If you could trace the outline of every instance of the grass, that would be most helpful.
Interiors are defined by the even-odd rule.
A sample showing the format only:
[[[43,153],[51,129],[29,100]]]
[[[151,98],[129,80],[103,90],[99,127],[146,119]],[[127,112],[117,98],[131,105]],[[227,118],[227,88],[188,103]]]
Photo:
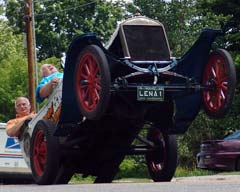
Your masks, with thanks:
[[[70,183],[74,183],[74,184],[78,183],[82,183],[86,184],[89,183],[93,183],[93,182],[95,178],[95,177],[90,176],[83,178],[81,174],[74,174],[72,178],[71,179]]]
[[[216,174],[216,172],[208,170],[199,169],[195,168],[190,168],[178,167],[175,173],[175,176],[173,177],[183,177],[198,176],[212,175]]]
[[[139,164],[135,159],[131,158],[126,158],[120,166],[120,170],[116,176],[114,182],[147,182],[151,181],[151,177],[149,175],[147,167],[145,163],[143,163]],[[219,174],[232,175],[239,175],[240,173],[240,172],[219,172],[194,168],[190,168],[182,167],[178,166],[175,173],[174,178],[183,177],[200,176],[215,175],[221,173]],[[71,178],[71,183],[91,183],[94,181],[95,177],[90,176],[82,179],[81,174],[76,174]]]
[[[120,170],[115,179],[113,182],[150,182],[151,180],[146,167],[142,167],[141,169],[135,169],[137,168],[126,170]],[[178,167],[176,171],[174,176],[175,178],[182,177],[200,176],[213,175],[218,174],[218,172],[194,168],[195,169],[186,168],[182,167]],[[90,176],[82,179],[81,174],[76,174],[72,177],[71,182],[72,183],[93,183],[95,177]],[[227,174],[231,175],[236,174],[236,175],[240,174],[239,172],[226,172],[222,173],[221,171],[221,174]]]

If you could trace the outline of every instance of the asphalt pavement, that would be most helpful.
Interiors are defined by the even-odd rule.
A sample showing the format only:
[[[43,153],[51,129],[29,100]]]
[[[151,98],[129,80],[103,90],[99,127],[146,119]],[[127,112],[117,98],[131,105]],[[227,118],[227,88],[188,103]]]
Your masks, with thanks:
[[[200,176],[183,177],[177,177],[172,179],[172,182],[218,182],[216,181],[223,182],[240,182],[240,175],[227,175],[215,174],[217,175]]]

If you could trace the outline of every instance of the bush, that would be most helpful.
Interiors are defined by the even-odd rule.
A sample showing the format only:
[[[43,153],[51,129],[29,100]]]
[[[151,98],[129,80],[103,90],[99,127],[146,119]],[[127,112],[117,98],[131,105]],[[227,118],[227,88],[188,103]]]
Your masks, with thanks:
[[[196,156],[200,149],[200,145],[203,140],[221,139],[230,134],[236,130],[240,128],[240,107],[239,109],[240,103],[240,94],[236,93],[233,101],[233,105],[229,113],[225,118],[217,120],[215,119],[211,119],[207,117],[203,111],[201,111],[188,130],[184,135],[178,136],[178,146],[179,166],[192,168],[196,167]]]
[[[116,179],[125,178],[149,178],[148,171],[146,165],[147,164],[140,163],[136,161],[135,156],[127,156],[123,162],[121,163],[119,172],[116,177]]]

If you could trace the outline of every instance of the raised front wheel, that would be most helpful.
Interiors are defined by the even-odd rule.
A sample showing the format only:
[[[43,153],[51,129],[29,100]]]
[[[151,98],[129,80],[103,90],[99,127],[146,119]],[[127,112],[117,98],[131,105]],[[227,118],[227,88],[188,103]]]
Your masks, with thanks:
[[[79,54],[78,59],[76,66],[76,71],[75,75],[76,83],[77,100],[81,113],[88,119],[92,120],[99,119],[104,113],[107,107],[109,101],[110,93],[110,73],[109,68],[108,61],[102,49],[95,45],[89,45]]]
[[[215,118],[221,118],[225,116],[229,109],[231,105],[233,98],[235,90],[236,80],[236,76],[235,67],[232,59],[230,54],[226,50],[222,49],[218,49],[212,52],[209,58],[208,62],[205,67],[202,84],[207,88],[202,91],[203,99],[203,106],[205,111],[208,116]]]

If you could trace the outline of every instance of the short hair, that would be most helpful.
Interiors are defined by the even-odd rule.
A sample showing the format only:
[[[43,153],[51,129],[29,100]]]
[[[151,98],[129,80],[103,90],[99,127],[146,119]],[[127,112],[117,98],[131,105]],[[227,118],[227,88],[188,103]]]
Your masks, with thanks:
[[[44,77],[43,72],[43,67],[48,63],[43,64],[40,68],[40,73],[41,77]]]
[[[19,96],[21,97],[17,97],[15,100],[15,109],[17,107],[16,103],[18,99],[25,99],[26,100],[28,105],[30,105],[30,102],[28,98],[23,96]]]

